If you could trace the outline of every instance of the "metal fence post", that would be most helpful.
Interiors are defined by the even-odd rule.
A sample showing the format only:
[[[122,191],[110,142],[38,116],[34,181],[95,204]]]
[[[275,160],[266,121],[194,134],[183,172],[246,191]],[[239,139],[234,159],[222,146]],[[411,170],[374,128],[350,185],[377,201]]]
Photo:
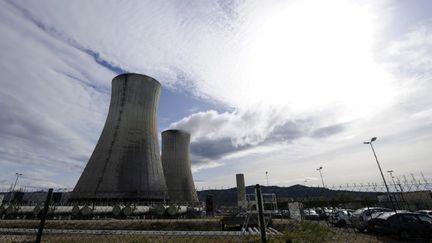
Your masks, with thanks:
[[[43,231],[46,218],[48,212],[49,206],[52,196],[53,189],[51,187],[48,191],[47,197],[44,206],[44,208],[42,212],[41,219],[38,230],[36,241],[36,243],[40,243]]]
[[[258,184],[256,184],[255,188],[257,200],[258,206],[257,204],[258,212],[258,216],[260,229],[261,235],[261,241],[262,243],[266,243],[267,242],[265,224],[264,217],[264,213],[263,200],[260,185]]]

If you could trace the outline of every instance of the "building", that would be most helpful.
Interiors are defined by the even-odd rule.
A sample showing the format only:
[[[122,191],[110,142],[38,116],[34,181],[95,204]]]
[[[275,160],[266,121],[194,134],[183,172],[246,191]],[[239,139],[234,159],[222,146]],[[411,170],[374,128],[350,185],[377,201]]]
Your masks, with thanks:
[[[131,201],[161,201],[166,199],[166,185],[159,150],[157,135],[156,117],[161,87],[159,82],[148,76],[137,74],[120,74],[112,80],[112,89],[110,106],[106,122],[98,142],[69,199],[77,201],[88,200],[95,201],[108,200]]]

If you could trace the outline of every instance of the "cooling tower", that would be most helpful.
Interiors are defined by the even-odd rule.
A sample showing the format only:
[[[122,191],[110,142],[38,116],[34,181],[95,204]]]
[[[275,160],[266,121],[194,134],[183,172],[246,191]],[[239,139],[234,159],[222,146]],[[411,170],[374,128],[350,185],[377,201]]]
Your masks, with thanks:
[[[180,202],[191,202],[198,201],[198,199],[193,180],[191,170],[191,164],[189,158],[189,152],[190,134],[180,130],[167,130],[162,133],[162,162],[169,195],[171,202],[179,203]]]
[[[166,187],[160,156],[157,137],[156,116],[161,86],[159,82],[148,76],[137,74],[122,74],[112,79],[112,90],[110,106],[106,122],[98,142],[71,196],[71,200],[103,200],[142,201],[146,200],[159,201],[165,199]]]

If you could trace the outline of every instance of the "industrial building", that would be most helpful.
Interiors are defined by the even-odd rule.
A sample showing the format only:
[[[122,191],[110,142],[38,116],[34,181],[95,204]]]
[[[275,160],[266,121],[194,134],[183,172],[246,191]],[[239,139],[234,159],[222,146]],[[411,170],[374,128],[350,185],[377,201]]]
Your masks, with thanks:
[[[184,131],[178,130],[167,130],[162,133],[162,162],[170,200],[175,203],[184,202],[193,202],[198,201],[197,194],[193,180],[191,170],[191,163],[189,157],[189,152],[190,134]]]
[[[166,184],[161,161],[157,135],[157,128],[156,117],[161,87],[159,82],[148,76],[137,74],[120,74],[112,80],[112,90],[110,106],[106,122],[98,142],[80,178],[71,195],[71,200],[87,200],[150,201],[161,201],[166,199]]]
[[[237,195],[237,204],[238,208],[243,209],[247,209],[247,207],[246,192],[245,183],[244,174],[236,174]]]

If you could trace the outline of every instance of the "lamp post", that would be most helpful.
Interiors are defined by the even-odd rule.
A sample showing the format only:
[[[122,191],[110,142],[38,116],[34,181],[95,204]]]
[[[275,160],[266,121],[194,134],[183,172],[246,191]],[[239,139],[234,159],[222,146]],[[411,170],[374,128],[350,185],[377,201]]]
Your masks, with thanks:
[[[325,187],[325,186],[322,174],[321,170],[324,168],[322,166],[317,169],[319,171],[322,183],[323,187],[324,189]]]
[[[373,152],[375,158],[381,175],[385,186],[386,188],[387,193],[390,201],[393,208],[394,209],[395,209],[392,198],[391,197],[389,189],[383,173],[377,157],[376,153],[372,144],[375,140],[376,142],[377,137],[372,137],[370,141],[367,141],[363,143],[367,145],[371,145],[370,146]]]
[[[266,176],[267,186],[269,186],[268,172],[268,171],[265,172]]]
[[[16,172],[15,175],[16,173],[16,179],[11,190],[11,194],[9,199],[9,203],[12,201],[13,197],[13,193],[17,184],[19,177],[23,175],[24,174]]]

